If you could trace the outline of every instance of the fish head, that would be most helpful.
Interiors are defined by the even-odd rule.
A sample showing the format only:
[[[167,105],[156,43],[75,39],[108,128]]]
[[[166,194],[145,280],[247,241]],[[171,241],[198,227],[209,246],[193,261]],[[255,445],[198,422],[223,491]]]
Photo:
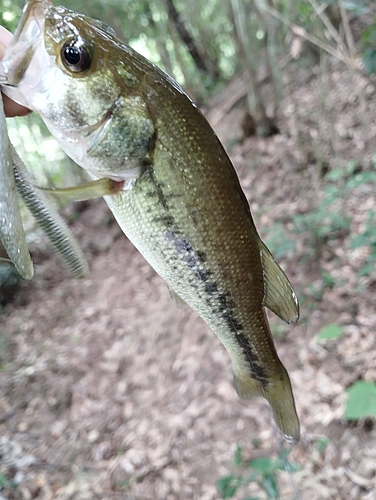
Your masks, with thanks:
[[[154,127],[146,105],[137,90],[141,83],[142,75],[139,71],[129,71],[127,62],[134,56],[132,50],[117,39],[112,29],[100,22],[62,7],[56,7],[48,0],[28,0],[26,4],[18,27],[0,65],[0,81],[3,91],[13,100],[37,112],[68,155],[80,165],[98,177],[111,177],[116,181],[138,175],[142,164],[147,160],[154,131]]]

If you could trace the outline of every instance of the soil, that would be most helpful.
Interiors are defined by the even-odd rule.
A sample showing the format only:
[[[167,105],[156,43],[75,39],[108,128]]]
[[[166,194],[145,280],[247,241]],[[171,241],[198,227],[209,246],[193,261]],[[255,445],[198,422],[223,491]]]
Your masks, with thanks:
[[[31,247],[36,272],[32,282],[23,282],[12,303],[5,307],[0,318],[0,500],[162,499],[191,499],[210,500],[221,498],[215,483],[226,475],[251,472],[232,463],[237,447],[241,445],[245,461],[261,457],[277,458],[279,453],[278,436],[263,400],[240,401],[233,387],[229,357],[214,334],[190,309],[176,307],[162,279],[152,270],[119,229],[102,199],[86,204],[71,227],[86,254],[91,272],[85,280],[75,280],[42,236]],[[291,377],[302,427],[302,441],[289,452],[289,461],[298,469],[292,474],[302,499],[376,499],[376,424],[370,416],[353,422],[345,421],[346,389],[360,379],[376,383],[376,267],[360,277],[370,251],[368,246],[352,248],[351,237],[364,231],[370,214],[376,209],[376,185],[365,183],[341,197],[327,210],[337,210],[338,217],[348,213],[348,227],[335,227],[321,238],[319,230],[332,224],[334,215],[326,219],[325,209],[320,220],[310,227],[309,216],[324,204],[323,189],[328,173],[353,165],[354,173],[374,170],[376,98],[375,88],[368,79],[350,73],[345,67],[332,61],[327,76],[295,66],[284,86],[286,96],[280,108],[279,133],[269,138],[243,137],[244,108],[225,104],[245,82],[237,76],[212,103],[206,114],[232,157],[261,235],[269,243],[290,278],[301,301],[301,321],[289,327],[270,315],[278,351]],[[254,481],[240,489],[233,498],[269,498],[260,482]],[[294,492],[287,472],[274,470],[282,499],[294,499]],[[316,336],[325,325],[339,324],[344,331],[338,339],[320,342]],[[306,217],[309,226],[297,224],[297,215]],[[264,83],[263,92],[270,92],[269,83]]]

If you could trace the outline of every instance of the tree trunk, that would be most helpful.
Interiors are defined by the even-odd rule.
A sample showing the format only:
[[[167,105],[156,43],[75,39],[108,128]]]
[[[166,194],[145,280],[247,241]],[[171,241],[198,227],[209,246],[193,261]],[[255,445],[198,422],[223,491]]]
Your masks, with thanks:
[[[174,4],[172,0],[165,0],[166,5],[169,18],[171,19],[179,36],[187,48],[198,69],[203,73],[211,77],[211,72],[204,58],[198,49],[196,44],[190,33],[189,33]]]
[[[238,46],[239,54],[243,62],[244,69],[248,75],[248,94],[247,96],[248,104],[251,115],[255,120],[258,134],[264,136],[269,136],[279,132],[275,122],[275,118],[267,116],[266,110],[259,87],[257,83],[257,67],[258,63],[255,59],[250,40],[247,32],[246,21],[246,15],[242,0],[231,0],[231,4],[234,24],[235,28],[235,38]]]
[[[283,89],[281,81],[281,76],[279,68],[279,63],[277,53],[277,30],[276,21],[266,14],[266,10],[265,7],[273,7],[271,0],[254,0],[254,9],[260,25],[263,29],[265,34],[263,39],[264,45],[266,66],[269,73],[273,92],[273,103],[272,116],[276,117],[278,113],[280,103],[283,97]]]

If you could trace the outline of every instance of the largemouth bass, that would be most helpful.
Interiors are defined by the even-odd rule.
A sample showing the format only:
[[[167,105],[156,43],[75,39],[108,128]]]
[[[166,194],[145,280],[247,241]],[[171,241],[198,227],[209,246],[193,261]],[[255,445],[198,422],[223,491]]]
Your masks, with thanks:
[[[61,7],[55,7],[47,0],[29,0],[13,39],[6,52],[0,71],[6,79],[6,93],[16,101],[39,113],[66,153],[91,174],[95,186],[95,180],[110,179],[119,185],[117,192],[104,189],[98,184],[97,194],[103,195],[123,231],[158,273],[164,278],[171,290],[196,311],[216,333],[231,357],[235,386],[240,397],[264,396],[271,405],[276,422],[285,438],[295,442],[299,437],[299,424],[289,377],[277,354],[264,310],[265,305],[288,323],[298,319],[297,298],[287,278],[259,237],[236,173],[223,147],[204,117],[178,84],[162,71],[116,37],[112,29],[102,23]],[[76,188],[82,198],[82,189]]]

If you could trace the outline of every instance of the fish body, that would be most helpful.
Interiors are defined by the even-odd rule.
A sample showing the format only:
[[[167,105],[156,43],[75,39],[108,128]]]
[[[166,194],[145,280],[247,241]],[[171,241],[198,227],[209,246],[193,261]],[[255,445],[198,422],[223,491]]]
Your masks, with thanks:
[[[289,323],[298,319],[298,302],[291,286],[283,272],[259,237],[235,171],[222,145],[204,117],[178,84],[153,64],[116,38],[112,30],[101,23],[61,7],[54,7],[48,0],[32,0],[27,3],[13,41],[7,51],[0,69],[10,86],[5,89],[10,97],[39,113],[64,150],[95,179],[108,178],[123,183],[124,188],[116,194],[104,197],[123,231],[153,267],[166,281],[170,289],[199,314],[218,336],[231,357],[236,389],[241,397],[263,396],[268,400],[282,434],[291,441],[299,439],[299,426],[289,377],[277,354],[264,310],[265,305]]]

